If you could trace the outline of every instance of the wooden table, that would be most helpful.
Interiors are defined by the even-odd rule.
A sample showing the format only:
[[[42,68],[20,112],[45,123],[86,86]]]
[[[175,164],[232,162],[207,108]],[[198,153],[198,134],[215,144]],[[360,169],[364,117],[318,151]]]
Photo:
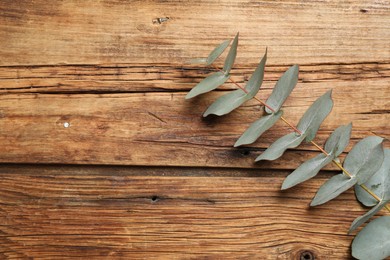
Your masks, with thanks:
[[[390,139],[390,3],[386,1],[227,1],[93,1],[21,1],[0,0],[0,188],[0,258],[19,259],[29,258],[44,259],[76,257],[144,259],[350,259],[350,242],[355,235],[346,235],[351,221],[367,211],[357,203],[352,190],[321,207],[309,208],[308,204],[320,185],[336,172],[331,164],[317,177],[295,188],[281,192],[280,187],[284,177],[302,162],[318,153],[314,146],[306,144],[288,152],[280,159],[273,162],[254,164],[253,159],[277,138],[290,131],[281,121],[252,146],[233,148],[234,142],[249,124],[259,116],[259,105],[251,101],[226,117],[203,119],[201,115],[214,98],[236,87],[229,82],[219,91],[188,101],[183,100],[186,92],[209,73],[211,69],[186,63],[192,58],[205,57],[216,44],[240,32],[240,43],[237,60],[233,70],[233,78],[242,84],[246,81],[267,47],[269,55],[264,83],[258,97],[265,99],[280,75],[292,64],[300,64],[299,83],[285,104],[285,117],[296,123],[312,101],[329,89],[333,89],[334,110],[323,124],[315,140],[321,145],[337,126],[353,121],[352,145],[367,135],[378,135]]]

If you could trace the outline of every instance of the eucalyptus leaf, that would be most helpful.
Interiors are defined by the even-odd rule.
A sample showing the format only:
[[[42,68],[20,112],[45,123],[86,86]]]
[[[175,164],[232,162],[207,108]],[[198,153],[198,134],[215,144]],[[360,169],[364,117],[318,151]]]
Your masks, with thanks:
[[[333,132],[326,142],[324,147],[325,151],[329,153],[333,153],[335,158],[339,156],[344,150],[347,146],[349,142],[351,134],[352,127],[352,123],[349,124],[344,126],[341,126],[336,129]]]
[[[219,116],[227,114],[234,110],[247,101],[253,98],[258,92],[263,80],[265,62],[266,62],[267,53],[265,53],[254,73],[253,73],[246,86],[245,91],[238,89],[222,96],[213,103],[210,106],[203,115],[205,117],[211,114],[214,114]]]
[[[239,33],[237,33],[230,48],[229,52],[225,60],[223,71],[227,74],[229,73],[233,65],[236,58],[238,42]]]
[[[384,200],[379,203],[364,215],[359,217],[354,220],[350,227],[349,232],[350,233],[360,226],[368,220],[383,208],[390,200]]]
[[[333,103],[331,96],[331,91],[328,91],[322,96],[317,99],[308,109],[300,120],[297,127],[302,133],[302,134],[293,133],[286,135],[279,139],[275,142],[264,152],[258,157],[257,157],[255,161],[266,160],[274,160],[278,158],[289,148],[294,148],[298,146],[303,140],[310,141],[314,138],[317,131],[319,127],[322,122],[332,109]]]
[[[372,221],[359,232],[353,241],[352,246],[352,256],[358,259],[364,259],[375,260],[384,259],[390,255],[390,216],[383,216]]]
[[[206,60],[206,64],[209,65],[211,65],[224,51],[228,46],[230,44],[231,40],[229,39],[224,41],[215,48],[209,55]]]
[[[339,174],[334,176],[324,183],[319,189],[310,205],[311,206],[315,206],[323,204],[336,197],[356,184],[357,180],[354,178],[350,178],[347,176],[343,174]]]
[[[290,133],[280,138],[276,141],[267,149],[259,156],[255,159],[256,163],[257,161],[266,160],[274,160],[282,156],[285,151],[290,148],[294,148],[298,146],[304,139],[306,135],[299,135],[295,133]]]
[[[279,111],[279,110],[296,85],[298,80],[299,65],[293,65],[280,77],[275,86],[269,98],[267,99],[266,104],[274,110],[275,111],[271,111],[268,107],[265,107],[265,111],[269,114]]]
[[[343,166],[351,175],[356,176],[358,185],[360,185],[368,181],[368,180],[374,173],[378,171],[382,164],[384,157],[384,152],[382,144],[383,138],[375,136],[370,136],[365,138],[356,144],[345,158]]]
[[[193,64],[205,64],[207,60],[207,58],[196,58],[192,59],[186,62],[186,63]]]
[[[216,72],[207,77],[199,83],[186,95],[186,99],[189,99],[201,94],[211,91],[215,89],[224,83],[225,83],[229,76],[221,72]]]
[[[262,84],[264,76],[265,65],[267,58],[267,49],[264,55],[258,65],[254,72],[251,76],[246,85],[245,88],[248,92],[248,96],[254,97],[257,93],[259,91],[260,87]]]
[[[328,155],[320,154],[313,158],[305,162],[289,175],[287,177],[284,181],[282,185],[282,190],[287,189],[307,180],[317,175],[320,170],[338,156],[345,148],[348,144],[350,136],[352,124],[347,125],[338,127],[335,131],[333,131],[325,144],[325,149],[328,153]]]
[[[382,144],[383,138],[373,136],[365,138],[355,145],[346,157],[344,161],[344,167],[351,175],[351,177],[341,174],[334,176],[322,185],[318,191],[310,206],[314,206],[322,204],[336,197],[351,187],[356,184],[361,184],[373,175],[380,167],[383,161],[383,149]]]
[[[240,145],[250,144],[256,141],[264,132],[270,128],[279,120],[283,113],[282,109],[276,113],[264,116],[252,123],[249,127],[241,136],[236,142],[233,147],[241,146]]]
[[[367,182],[363,183],[374,193],[382,200],[390,200],[390,149],[384,149],[384,160],[380,168]],[[355,193],[358,200],[366,206],[373,206],[379,202],[369,194],[358,185],[355,185]]]
[[[297,127],[301,132],[306,133],[306,142],[309,142],[313,140],[321,124],[330,112],[333,106],[333,102],[331,98],[332,91],[330,90],[315,101],[304,114],[298,123]]]
[[[316,176],[321,169],[332,161],[333,157],[332,155],[328,156],[325,156],[327,155],[321,153],[315,157],[307,161],[302,164],[295,170],[289,175],[287,176],[282,185],[282,190],[288,189],[313,177]]]
[[[224,115],[229,113],[235,109],[248,100],[248,97],[245,92],[240,89],[236,90],[228,93],[220,97],[213,103],[208,108],[203,115],[205,117],[211,114],[214,114],[219,116]]]

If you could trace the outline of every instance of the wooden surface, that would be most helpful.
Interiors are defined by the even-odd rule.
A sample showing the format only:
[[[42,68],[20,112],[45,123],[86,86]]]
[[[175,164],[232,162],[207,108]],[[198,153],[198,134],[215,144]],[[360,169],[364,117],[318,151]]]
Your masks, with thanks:
[[[353,192],[348,192],[333,202],[310,210],[308,205],[321,183],[334,174],[335,167],[329,165],[317,178],[286,192],[278,191],[284,177],[306,159],[319,153],[308,143],[288,152],[278,161],[254,164],[253,160],[278,137],[288,132],[288,128],[280,122],[253,145],[241,148],[231,148],[235,141],[250,123],[259,116],[261,109],[256,102],[250,102],[226,117],[201,118],[201,114],[216,97],[235,87],[230,83],[214,93],[189,101],[183,100],[186,92],[209,73],[210,69],[187,63],[192,58],[205,57],[216,44],[240,31],[240,44],[233,76],[239,83],[245,84],[267,46],[269,55],[264,83],[258,97],[266,100],[279,76],[292,64],[300,64],[299,83],[285,104],[285,117],[296,123],[310,104],[328,89],[333,89],[334,109],[320,128],[316,141],[321,144],[338,125],[354,122],[351,146],[366,135],[377,135],[390,139],[390,3],[385,1],[146,1],[0,1],[0,258],[18,259],[29,258],[45,259],[77,257],[139,259],[349,259],[352,235],[346,235],[350,222],[366,210],[355,202]],[[158,24],[153,20],[169,16],[169,21]]]

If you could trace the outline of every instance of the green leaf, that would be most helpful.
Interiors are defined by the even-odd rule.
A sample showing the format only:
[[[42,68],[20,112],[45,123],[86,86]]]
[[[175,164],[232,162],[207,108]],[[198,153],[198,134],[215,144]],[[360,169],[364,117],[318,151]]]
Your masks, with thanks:
[[[275,111],[271,111],[268,107],[265,107],[265,111],[269,114],[279,111],[284,102],[290,94],[295,86],[296,86],[298,79],[299,66],[297,65],[293,65],[280,77],[275,86],[269,98],[267,99],[266,104],[274,110]]]
[[[344,168],[350,173],[352,177],[341,174],[334,176],[321,186],[311,204],[311,206],[314,206],[322,204],[336,197],[357,183],[359,185],[363,183],[377,171],[383,162],[383,149],[382,144],[383,138],[373,136],[365,138],[355,145],[346,157],[344,161]]]
[[[226,81],[229,77],[229,75],[227,75],[221,72],[216,72],[207,77],[199,83],[186,95],[186,99],[189,99],[201,94],[214,90],[216,88],[226,82]]]
[[[246,88],[247,93],[240,89],[234,91],[224,95],[217,99],[206,111],[203,116],[205,117],[211,114],[214,114],[219,116],[224,115],[229,113],[247,101],[253,98],[257,93],[261,85],[263,78],[265,62],[266,62],[266,52],[255,71],[252,75],[247,84]]]
[[[226,40],[220,44],[211,52],[206,60],[206,64],[209,65],[211,65],[224,51],[228,46],[230,44],[231,40],[229,39],[230,40]]]
[[[286,135],[279,139],[275,142],[264,152],[258,157],[257,157],[255,161],[266,160],[274,160],[278,158],[289,148],[294,148],[298,146],[304,139],[309,142],[314,138],[317,131],[319,127],[322,122],[332,109],[333,103],[331,96],[331,91],[329,91],[319,98],[310,106],[301,119],[297,127],[303,134],[299,135],[297,133],[293,133]]]
[[[360,226],[368,220],[383,208],[390,200],[384,200],[386,201],[382,201],[365,214],[355,219],[351,225],[349,232],[350,233]]]
[[[384,152],[382,144],[383,140],[384,139],[376,136],[370,136],[365,138],[355,145],[346,157],[343,166],[351,175],[356,176],[358,185],[360,185],[368,181],[368,180],[374,173],[378,171],[382,164],[384,157]]]
[[[383,200],[390,200],[390,149],[384,149],[384,160],[380,168],[367,182],[363,183],[373,192],[380,198]],[[355,185],[355,193],[359,201],[366,206],[373,206],[379,202],[369,194],[358,185]]]
[[[206,58],[196,58],[192,59],[186,62],[186,63],[191,64],[205,64],[207,60]]]
[[[224,115],[229,113],[238,107],[247,100],[247,96],[245,92],[240,89],[231,92],[218,98],[205,112],[203,115],[205,117],[211,114],[214,114],[219,116]]]
[[[229,73],[233,65],[236,58],[238,42],[239,33],[237,33],[230,48],[229,52],[225,60],[223,71],[227,74]]]
[[[240,145],[250,144],[256,141],[264,132],[270,128],[279,120],[283,113],[283,111],[279,110],[276,114],[272,114],[264,116],[257,120],[249,126],[249,127],[241,136],[236,142],[233,147],[241,146]]]
[[[265,65],[267,58],[267,49],[264,55],[258,65],[251,77],[248,81],[245,87],[245,88],[248,92],[248,96],[252,97],[251,98],[255,96],[259,90],[262,84],[264,76]]]
[[[384,259],[390,255],[390,216],[383,216],[372,221],[364,228],[359,232],[353,241],[352,246],[352,256],[358,259],[364,259],[375,260]]]
[[[338,127],[330,136],[326,142],[324,148],[326,152],[334,154],[334,158],[338,157],[344,150],[347,146],[349,142],[351,134],[352,127],[352,123],[349,124],[344,126],[342,126]]]
[[[313,177],[318,174],[320,170],[334,159],[343,151],[348,144],[351,132],[352,124],[347,125],[338,127],[335,131],[334,130],[328,139],[325,145],[325,149],[329,155],[327,156],[324,154],[320,154],[313,158],[305,162],[289,175],[287,177],[283,183],[282,190],[292,187]]]
[[[309,142],[313,140],[321,124],[330,112],[333,106],[333,102],[331,98],[331,90],[330,90],[315,101],[304,114],[300,120],[297,127],[300,131],[306,134],[306,142]]]
[[[267,149],[259,156],[257,157],[255,161],[268,160],[274,160],[280,157],[287,149],[296,147],[304,140],[305,136],[303,135],[299,135],[295,133],[290,133],[280,138],[276,141]]]
[[[337,175],[336,175],[331,178],[321,186],[310,205],[311,206],[315,206],[323,204],[336,197],[353,186],[354,185],[355,185],[357,180],[353,177],[352,179],[347,176],[343,174],[339,174]]]
[[[313,177],[317,175],[317,174],[321,169],[332,161],[333,157],[334,156],[325,156],[327,155],[321,153],[315,157],[307,161],[302,164],[295,170],[289,175],[287,177],[284,181],[281,189],[284,190],[292,187]]]

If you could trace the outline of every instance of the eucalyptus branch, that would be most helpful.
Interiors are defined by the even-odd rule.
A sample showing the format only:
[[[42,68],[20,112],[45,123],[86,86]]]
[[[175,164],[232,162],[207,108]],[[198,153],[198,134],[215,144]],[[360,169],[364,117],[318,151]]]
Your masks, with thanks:
[[[330,90],[313,102],[303,115],[296,126],[288,121],[283,115],[282,105],[297,84],[299,69],[298,65],[293,65],[280,77],[267,101],[263,101],[256,96],[262,84],[267,56],[267,50],[250,78],[244,87],[231,78],[230,72],[236,57],[238,41],[238,33],[232,42],[222,70],[215,66],[216,71],[207,77],[199,83],[187,94],[186,99],[192,98],[213,90],[222,85],[228,80],[239,88],[221,96],[208,107],[203,116],[213,115],[221,116],[229,113],[236,109],[249,100],[255,99],[263,106],[264,114],[249,126],[233,146],[247,145],[255,142],[263,133],[269,129],[280,119],[294,131],[278,139],[254,160],[275,160],[282,156],[286,150],[299,146],[304,140],[313,145],[322,153],[306,161],[286,177],[280,189],[287,189],[314,177],[323,167],[332,162],[343,172],[333,176],[320,187],[309,206],[315,206],[325,203],[335,198],[345,191],[354,186],[356,197],[365,206],[372,207],[370,211],[354,220],[349,230],[351,232],[363,224],[383,208],[386,208],[390,213],[389,201],[390,203],[390,149],[384,149],[382,143],[384,139],[377,136],[368,136],[354,145],[341,164],[338,157],[348,145],[351,136],[352,124],[343,125],[334,130],[326,141],[323,148],[314,141],[317,132],[321,124],[332,110],[333,104]],[[390,240],[390,216],[383,216],[372,221],[359,232],[352,243],[352,256],[361,259],[380,259],[390,256],[390,247],[386,246]],[[210,66],[224,51],[232,40],[227,40],[218,45],[209,55],[207,59],[196,59]]]
[[[343,171],[344,174],[350,178],[353,178],[352,174],[351,174],[339,163],[337,158],[332,160],[333,164],[335,164],[339,169]],[[303,133],[298,129],[291,123],[285,118],[282,116],[279,118],[287,125],[297,133],[301,135]],[[365,185],[361,183],[360,187],[361,187],[369,194],[379,202],[382,200],[372,191]],[[264,106],[271,110],[272,112],[276,112],[273,108],[269,106],[263,101],[256,96],[252,97],[254,99]],[[316,142],[312,141],[310,142],[320,151],[329,157],[329,153],[327,152],[320,146],[316,143]],[[235,85],[240,89],[246,93],[248,93],[249,92],[238,83],[230,77],[229,80],[231,82]],[[390,207],[387,205],[383,207],[390,212]],[[214,68],[218,70],[219,71],[223,71],[217,67],[214,64]]]

